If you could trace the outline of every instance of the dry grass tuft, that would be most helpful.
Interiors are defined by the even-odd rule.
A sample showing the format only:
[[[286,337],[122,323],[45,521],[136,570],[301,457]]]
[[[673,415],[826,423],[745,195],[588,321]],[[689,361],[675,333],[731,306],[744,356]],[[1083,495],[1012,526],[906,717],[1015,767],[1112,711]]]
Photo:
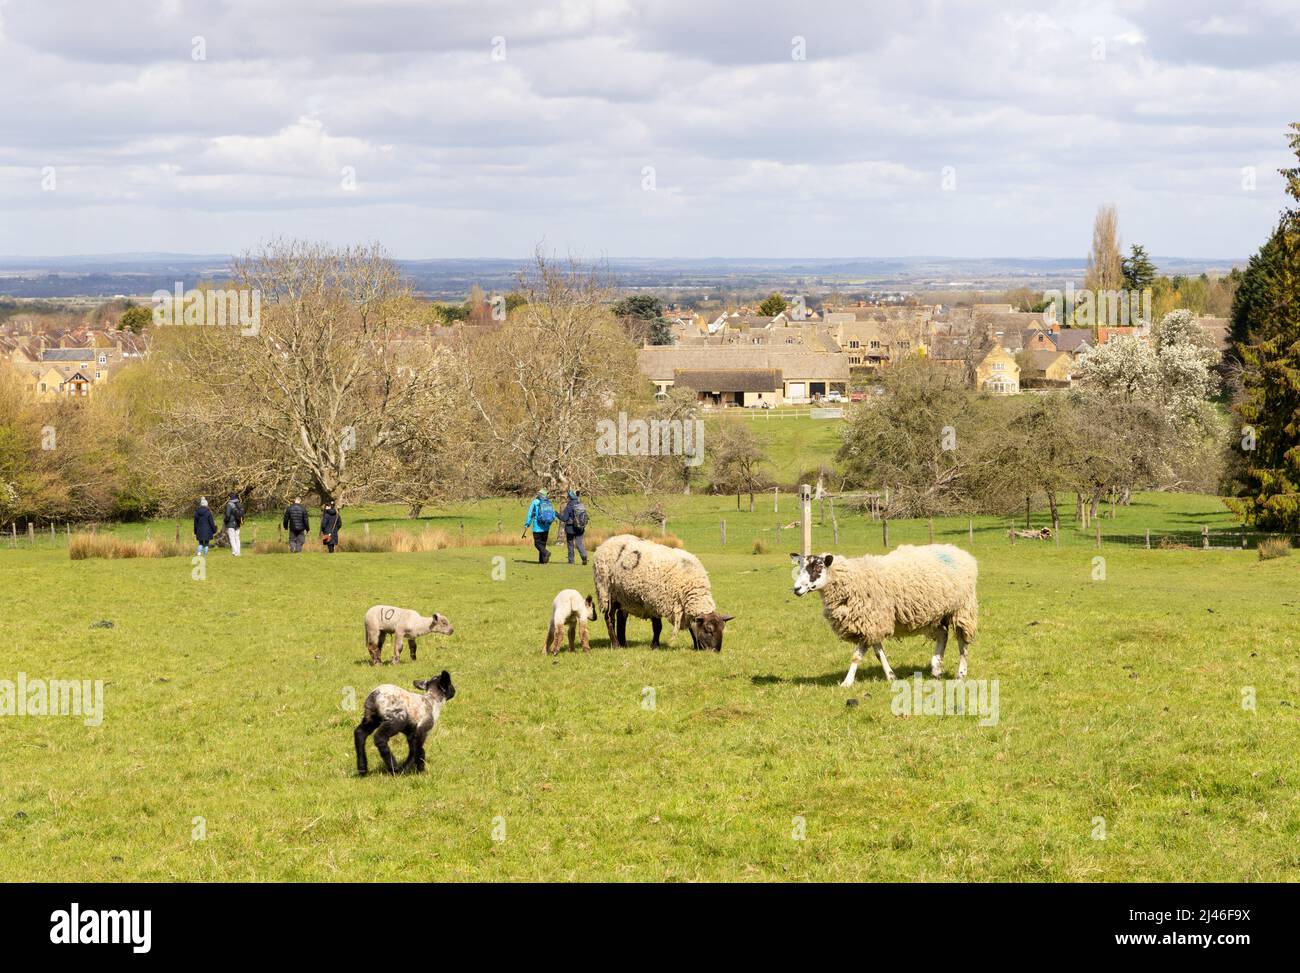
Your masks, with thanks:
[[[1289,538],[1283,537],[1281,538],[1269,538],[1260,542],[1257,549],[1259,560],[1267,560],[1290,555],[1292,548]]]

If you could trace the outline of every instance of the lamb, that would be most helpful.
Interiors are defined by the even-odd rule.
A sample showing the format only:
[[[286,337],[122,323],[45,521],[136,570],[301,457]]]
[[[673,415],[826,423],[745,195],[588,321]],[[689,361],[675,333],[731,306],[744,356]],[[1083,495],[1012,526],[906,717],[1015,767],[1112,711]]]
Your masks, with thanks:
[[[593,558],[597,603],[605,618],[612,647],[626,647],[626,622],[628,615],[650,619],[652,626],[652,648],[659,648],[663,617],[669,619],[674,634],[684,626],[690,632],[694,648],[721,652],[725,623],[735,617],[717,613],[707,572],[694,555],[628,534],[613,536],[599,545]]]
[[[380,685],[370,692],[365,701],[362,722],[353,730],[358,774],[364,777],[368,771],[365,747],[367,737],[374,731],[376,745],[388,773],[406,772],[413,764],[416,772],[425,771],[425,741],[430,730],[436,725],[443,707],[456,693],[448,672],[444,669],[438,677],[412,683],[421,693],[414,693],[391,684]],[[387,741],[398,732],[407,738],[408,752],[406,759],[399,769]]]
[[[572,589],[564,589],[558,593],[553,601],[552,614],[544,647],[544,653],[558,655],[561,649],[563,631],[567,628],[569,650],[574,652],[575,638],[575,629],[580,635],[581,646],[584,652],[590,651],[588,628],[588,621],[597,618],[593,600],[591,596],[584,597],[579,591]]]
[[[387,635],[392,634],[395,640],[394,653],[391,664],[399,664],[403,640],[409,642],[411,661],[417,661],[417,637],[432,633],[450,636],[455,632],[448,618],[435,612],[429,617],[421,616],[417,611],[384,605],[375,605],[368,609],[365,615],[366,646],[373,666],[380,662],[382,646]]]
[[[817,556],[790,555],[800,569],[793,589],[796,597],[820,590],[824,616],[837,636],[856,645],[849,670],[841,685],[852,686],[859,663],[868,647],[873,647],[888,680],[896,678],[882,650],[884,638],[923,634],[936,638],[930,671],[934,678],[941,678],[949,625],[955,626],[961,656],[957,676],[960,680],[967,676],[967,646],[976,636],[978,609],[976,590],[978,567],[974,556],[952,545],[901,546],[886,555],[843,558],[827,553]]]

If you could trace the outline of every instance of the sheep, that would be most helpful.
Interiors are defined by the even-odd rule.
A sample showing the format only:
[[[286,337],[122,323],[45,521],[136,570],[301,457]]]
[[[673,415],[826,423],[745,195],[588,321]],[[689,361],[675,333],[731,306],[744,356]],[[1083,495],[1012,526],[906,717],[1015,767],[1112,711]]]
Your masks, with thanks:
[[[930,671],[934,678],[941,678],[949,624],[955,626],[961,658],[957,678],[967,678],[967,646],[976,636],[978,609],[976,589],[978,566],[974,556],[952,545],[901,546],[886,555],[843,558],[827,553],[817,556],[790,555],[799,570],[793,589],[796,596],[819,590],[823,603],[823,613],[836,636],[857,646],[842,686],[852,686],[859,663],[868,647],[873,647],[888,680],[896,678],[883,652],[883,639],[924,633],[936,638]]]
[[[377,604],[367,610],[364,621],[367,648],[372,666],[380,662],[381,652],[386,636],[391,633],[395,639],[394,653],[391,664],[399,664],[403,640],[409,642],[411,661],[417,661],[417,638],[426,634],[433,633],[451,636],[454,630],[448,619],[437,612],[427,617],[412,610]]]
[[[580,636],[581,645],[584,652],[590,651],[587,621],[594,620],[597,616],[592,596],[584,596],[575,589],[564,589],[558,593],[553,601],[552,614],[543,651],[547,654],[560,654],[563,633],[567,627],[569,650],[574,652],[575,638],[575,630]]]
[[[735,616],[718,614],[711,592],[708,574],[695,555],[628,534],[610,537],[598,547],[593,558],[597,603],[605,618],[612,647],[626,647],[626,622],[628,615],[650,619],[652,626],[652,648],[659,648],[663,617],[668,617],[674,634],[685,626],[690,633],[695,648],[721,652],[725,623]]]
[[[416,680],[413,684],[421,693],[414,693],[391,684],[380,685],[370,692],[365,701],[362,722],[353,730],[358,774],[364,777],[368,771],[365,747],[367,737],[374,731],[376,745],[388,773],[406,772],[413,764],[417,773],[425,771],[425,741],[430,730],[436,725],[443,707],[456,693],[448,672],[444,669],[438,677],[426,680]],[[399,769],[387,741],[398,732],[407,738],[408,752],[406,759]]]

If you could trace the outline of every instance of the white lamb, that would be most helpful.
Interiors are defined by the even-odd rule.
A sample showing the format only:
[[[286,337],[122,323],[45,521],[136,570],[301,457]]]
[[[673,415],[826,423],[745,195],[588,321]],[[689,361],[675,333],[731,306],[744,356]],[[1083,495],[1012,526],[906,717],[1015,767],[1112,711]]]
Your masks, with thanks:
[[[384,605],[376,605],[367,610],[364,621],[366,644],[372,666],[380,662],[382,648],[387,635],[393,635],[395,642],[392,663],[399,664],[403,641],[409,642],[411,660],[415,661],[417,657],[417,638],[426,634],[433,633],[451,636],[454,630],[449,620],[444,616],[436,612],[429,616],[422,616],[417,611]]]
[[[725,624],[734,616],[718,614],[711,592],[708,574],[698,559],[690,553],[627,534],[614,536],[601,543],[593,557],[597,604],[606,619],[611,648],[626,646],[626,620],[629,615],[650,619],[652,626],[652,648],[658,648],[663,618],[668,618],[674,633],[682,628],[689,630],[695,649],[721,651]]]
[[[595,620],[596,612],[592,596],[584,597],[579,591],[572,589],[564,589],[558,593],[553,601],[552,614],[543,651],[548,654],[558,654],[561,649],[563,634],[567,628],[569,651],[575,651],[575,631],[580,634],[581,645],[584,652],[590,651],[588,625],[588,621]]]
[[[978,567],[974,556],[952,545],[901,546],[886,555],[845,558],[826,554],[802,558],[797,554],[790,555],[800,570],[793,591],[798,596],[819,590],[823,601],[823,614],[838,637],[857,646],[842,686],[852,686],[858,666],[868,646],[873,648],[889,681],[895,676],[884,654],[882,643],[885,638],[924,634],[935,638],[931,669],[933,678],[941,678],[949,624],[955,626],[961,657],[957,675],[960,680],[967,676],[967,645],[975,639],[978,614],[976,590]]]

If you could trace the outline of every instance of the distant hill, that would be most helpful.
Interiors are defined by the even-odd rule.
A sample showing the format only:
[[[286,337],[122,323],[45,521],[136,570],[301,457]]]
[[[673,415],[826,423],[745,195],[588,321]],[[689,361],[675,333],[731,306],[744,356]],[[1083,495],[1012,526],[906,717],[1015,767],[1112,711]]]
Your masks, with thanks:
[[[1083,280],[1083,258],[958,258],[935,256],[772,259],[750,258],[608,258],[595,262],[618,287],[647,291],[723,295],[761,290],[862,291],[1002,290],[1015,287],[1045,289]],[[203,280],[220,280],[227,277],[231,256],[151,253],[47,257],[0,256],[0,296],[27,298],[110,297],[121,294],[143,298],[160,289],[172,290],[178,281],[189,287]],[[516,286],[519,273],[529,266],[528,258],[464,258],[398,261],[421,294],[434,299],[461,300],[475,283],[490,291],[508,291]],[[1192,258],[1152,257],[1161,273],[1194,275],[1204,272],[1223,273],[1246,262],[1239,258]]]

